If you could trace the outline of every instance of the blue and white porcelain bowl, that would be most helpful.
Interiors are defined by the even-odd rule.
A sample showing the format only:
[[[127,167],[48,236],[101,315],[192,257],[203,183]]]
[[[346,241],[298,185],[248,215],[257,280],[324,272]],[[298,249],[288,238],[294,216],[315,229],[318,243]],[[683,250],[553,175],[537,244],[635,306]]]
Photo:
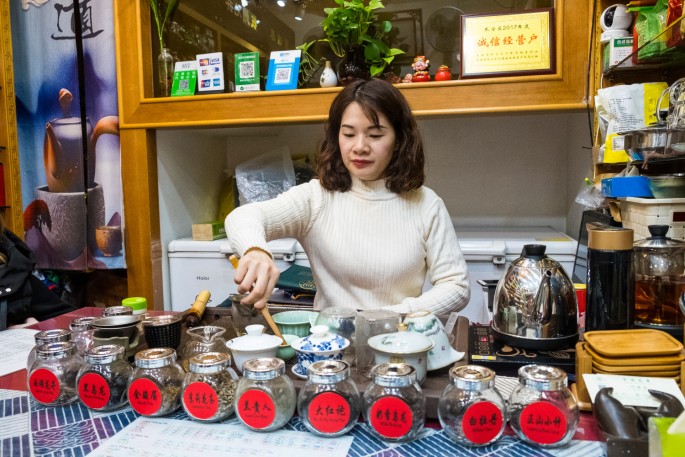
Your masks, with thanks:
[[[298,364],[302,369],[307,370],[312,363],[323,360],[342,360],[345,350],[350,344],[349,340],[330,331],[327,325],[316,325],[311,328],[312,333],[308,336],[300,338],[291,343],[291,347],[297,352]]]

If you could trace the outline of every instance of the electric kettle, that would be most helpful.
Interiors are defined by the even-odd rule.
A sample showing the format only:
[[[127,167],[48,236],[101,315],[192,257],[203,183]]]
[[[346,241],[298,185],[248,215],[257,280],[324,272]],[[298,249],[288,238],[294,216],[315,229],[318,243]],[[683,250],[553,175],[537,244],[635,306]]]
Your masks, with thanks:
[[[519,348],[535,350],[553,350],[571,347],[578,341],[578,326],[577,321],[578,307],[574,286],[568,274],[558,262],[545,255],[546,245],[530,244],[524,246],[520,257],[512,262],[503,277],[499,280],[494,296],[491,326],[496,339],[506,344]]]

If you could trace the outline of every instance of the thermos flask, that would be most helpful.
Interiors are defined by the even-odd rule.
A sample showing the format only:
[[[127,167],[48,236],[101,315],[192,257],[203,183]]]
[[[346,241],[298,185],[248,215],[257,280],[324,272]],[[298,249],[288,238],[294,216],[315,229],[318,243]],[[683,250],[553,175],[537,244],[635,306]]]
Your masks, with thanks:
[[[585,324],[586,331],[603,330],[627,329],[633,327],[635,307],[634,292],[633,237],[633,230],[629,229],[588,225],[587,281],[587,298]]]

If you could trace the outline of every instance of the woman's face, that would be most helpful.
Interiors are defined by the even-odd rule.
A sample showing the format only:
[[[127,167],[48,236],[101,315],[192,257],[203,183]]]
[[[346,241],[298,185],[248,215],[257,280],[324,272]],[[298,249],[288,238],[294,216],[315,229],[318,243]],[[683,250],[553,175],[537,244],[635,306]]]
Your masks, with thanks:
[[[396,140],[395,132],[387,117],[379,112],[378,117],[379,125],[375,125],[366,116],[358,103],[353,102],[343,111],[339,135],[339,145],[344,165],[353,177],[366,181],[377,180],[382,178],[387,167],[391,160]]]

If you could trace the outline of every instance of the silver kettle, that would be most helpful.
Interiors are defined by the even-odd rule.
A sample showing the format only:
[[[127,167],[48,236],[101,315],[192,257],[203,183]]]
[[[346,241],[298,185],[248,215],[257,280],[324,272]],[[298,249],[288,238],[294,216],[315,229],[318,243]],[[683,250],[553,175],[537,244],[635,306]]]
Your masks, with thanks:
[[[505,274],[499,281],[494,296],[491,326],[496,339],[506,344],[519,348],[537,350],[554,350],[572,347],[578,341],[578,326],[577,321],[578,307],[574,286],[568,274],[558,262],[545,255],[546,245],[531,244],[523,246],[522,256],[512,262]]]

